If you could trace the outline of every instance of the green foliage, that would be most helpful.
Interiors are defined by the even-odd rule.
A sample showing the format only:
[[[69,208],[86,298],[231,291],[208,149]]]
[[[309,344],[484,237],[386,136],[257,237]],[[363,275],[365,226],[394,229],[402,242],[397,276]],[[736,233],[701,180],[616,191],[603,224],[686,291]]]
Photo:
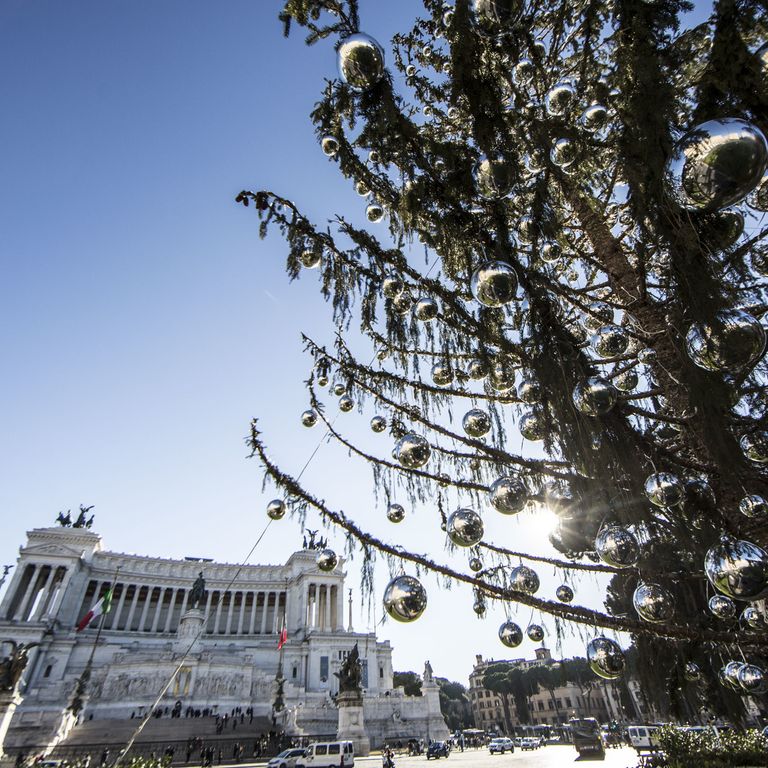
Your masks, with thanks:
[[[659,764],[669,768],[724,768],[748,766],[765,766],[768,762],[768,741],[755,729],[739,732],[724,732],[718,733],[710,729],[703,731],[686,731],[670,726],[658,730],[657,737],[665,757]]]
[[[445,678],[436,677],[435,681],[440,689],[440,701],[441,711],[448,727],[451,731],[460,730],[474,726],[474,720],[466,687],[457,682],[450,681]]]
[[[411,696],[422,696],[422,684],[421,677],[415,672],[409,670],[404,672],[393,672],[393,683],[394,687],[402,687],[406,695]]]

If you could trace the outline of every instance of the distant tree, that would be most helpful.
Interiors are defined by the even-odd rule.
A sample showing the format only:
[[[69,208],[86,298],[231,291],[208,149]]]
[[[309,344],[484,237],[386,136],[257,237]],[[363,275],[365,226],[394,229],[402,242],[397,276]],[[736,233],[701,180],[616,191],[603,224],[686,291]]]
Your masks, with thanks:
[[[422,683],[420,675],[412,671],[405,671],[403,672],[393,672],[393,683],[394,687],[402,687],[406,695],[411,696],[422,696]]]
[[[513,693],[513,686],[510,675],[515,669],[513,665],[503,662],[490,666],[484,675],[483,682],[485,688],[492,691],[500,696],[502,702],[504,714],[504,728],[506,733],[511,733],[513,727],[511,715],[509,707],[509,698]]]
[[[461,730],[474,726],[474,719],[466,687],[457,682],[450,681],[445,678],[436,677],[435,680],[440,689],[440,701],[441,711],[448,727],[452,731]]]

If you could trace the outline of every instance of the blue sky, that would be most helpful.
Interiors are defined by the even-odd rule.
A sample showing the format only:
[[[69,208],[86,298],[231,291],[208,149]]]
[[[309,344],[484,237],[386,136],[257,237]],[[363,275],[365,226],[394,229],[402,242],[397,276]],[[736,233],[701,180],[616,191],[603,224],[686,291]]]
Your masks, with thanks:
[[[274,455],[288,471],[297,472],[322,434],[299,427],[307,369],[298,334],[305,330],[323,343],[333,339],[329,311],[319,298],[315,274],[290,285],[283,271],[285,247],[277,235],[260,242],[255,215],[232,202],[241,188],[270,188],[293,199],[316,222],[338,211],[362,210],[362,203],[318,148],[308,114],[326,79],[337,75],[331,42],[305,47],[300,29],[285,41],[276,17],[281,4],[272,1],[78,2],[6,0],[0,6],[0,97],[5,111],[0,126],[0,251],[3,269],[0,291],[3,414],[0,563],[12,563],[28,529],[51,524],[59,510],[95,503],[96,527],[108,549],[176,557],[195,555],[233,562],[243,557],[264,526],[266,501],[257,464],[245,460],[244,438],[251,418],[257,415]],[[461,589],[447,592],[428,580],[431,602],[426,616],[413,626],[383,625],[378,634],[394,643],[396,668],[420,669],[429,657],[437,674],[465,680],[476,654],[505,656],[496,636],[500,610],[481,623],[471,612],[472,595]],[[370,472],[333,447],[324,447],[305,476],[309,487],[366,523],[368,515],[382,518],[370,497]],[[362,1],[362,28],[384,43],[412,17],[416,3]],[[255,556],[255,562],[283,561],[302,540],[297,521],[272,526]],[[490,522],[498,537],[540,548],[546,533],[534,519]],[[434,516],[413,515],[396,530],[380,528],[391,540],[409,542],[434,533]],[[356,629],[370,627],[382,614],[378,602],[355,609]],[[567,641],[565,652],[582,652],[582,640]],[[358,569],[352,563],[348,586],[358,588]],[[549,592],[558,584],[552,575],[541,574]],[[367,424],[367,418],[348,414],[349,423]],[[434,643],[449,630],[452,643]],[[518,650],[532,656],[533,645]]]

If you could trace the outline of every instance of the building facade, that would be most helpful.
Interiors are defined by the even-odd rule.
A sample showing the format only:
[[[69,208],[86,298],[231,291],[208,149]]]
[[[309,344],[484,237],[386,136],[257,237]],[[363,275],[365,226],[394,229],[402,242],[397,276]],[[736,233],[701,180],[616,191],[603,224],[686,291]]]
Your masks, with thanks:
[[[344,628],[344,575],[341,565],[331,574],[318,570],[313,549],[298,550],[282,565],[232,565],[190,559],[174,560],[104,551],[100,536],[85,528],[56,527],[31,530],[0,606],[0,638],[36,645],[31,651],[20,689],[23,700],[12,720],[6,746],[44,745],[57,737],[77,682],[92,657],[92,674],[83,719],[118,719],[143,716],[177,666],[178,670],[160,705],[222,714],[236,707],[251,708],[257,716],[273,717],[278,673],[284,680],[280,723],[297,734],[332,734],[336,732],[338,679],[335,675],[356,643],[360,654],[366,722],[372,744],[394,738],[427,737],[447,734],[436,694],[428,701],[405,696],[401,689],[393,689],[392,650],[388,642],[379,642],[373,633],[356,633]],[[113,599],[96,644],[98,622],[81,632],[74,631],[77,623],[113,584]],[[205,580],[205,594],[194,611],[189,595],[201,571]],[[288,636],[281,652],[276,646],[284,622]]]

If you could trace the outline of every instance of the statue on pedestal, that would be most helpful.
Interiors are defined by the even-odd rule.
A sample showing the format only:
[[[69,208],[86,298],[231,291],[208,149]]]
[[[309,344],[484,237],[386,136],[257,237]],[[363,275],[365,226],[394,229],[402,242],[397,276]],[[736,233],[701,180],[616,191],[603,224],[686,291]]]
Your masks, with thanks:
[[[193,610],[195,608],[203,601],[205,594],[205,582],[202,571],[200,571],[197,578],[194,583],[189,596],[189,604]]]
[[[11,640],[6,640],[1,643],[12,646],[11,654],[0,661],[0,692],[14,692],[29,661],[29,651],[34,647],[38,646],[39,643],[24,644]]]
[[[358,645],[356,642],[354,647],[347,656],[339,672],[333,673],[339,680],[339,693],[354,693],[359,694],[361,690],[362,669],[359,657]]]
[[[424,667],[423,682],[426,683],[433,683],[433,670],[429,660],[427,660]]]

